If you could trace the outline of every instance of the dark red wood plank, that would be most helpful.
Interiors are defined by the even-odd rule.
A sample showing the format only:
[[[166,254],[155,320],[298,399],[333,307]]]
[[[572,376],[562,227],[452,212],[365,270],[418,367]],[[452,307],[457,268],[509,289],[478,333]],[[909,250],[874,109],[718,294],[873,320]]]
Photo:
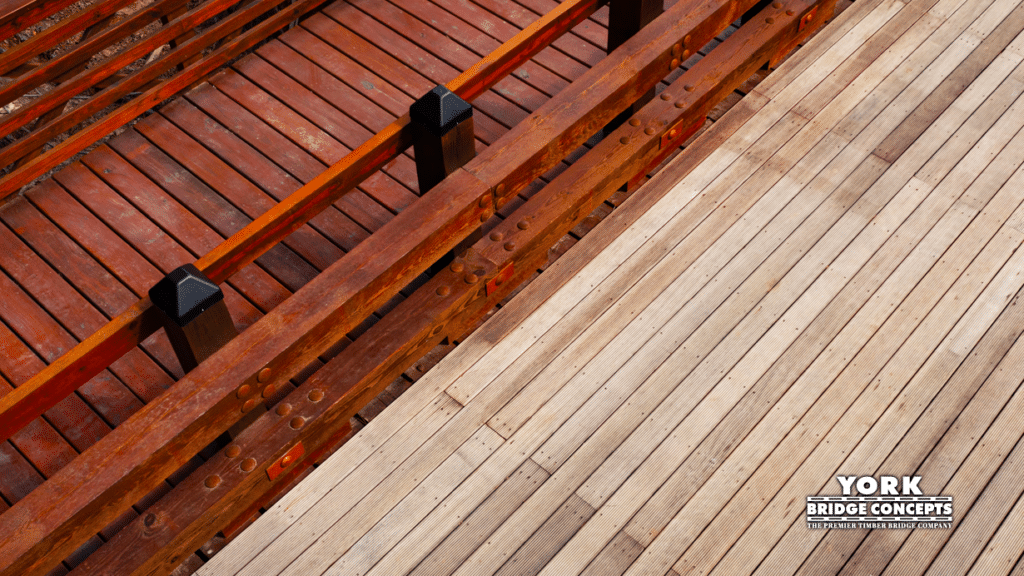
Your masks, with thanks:
[[[374,4],[389,14],[389,21],[404,24],[409,21],[410,16],[418,20],[418,27],[409,29],[426,28],[433,29],[436,34],[446,37],[447,42],[455,42],[454,48],[463,47],[469,50],[473,62],[466,66],[458,66],[465,69],[473,65],[475,61],[497,49],[501,43],[444,8],[430,2],[403,0],[391,0],[386,2],[379,2]],[[536,56],[510,76],[535,89],[549,98],[568,85],[569,81],[535,62]],[[437,53],[444,53],[444,46],[436,46]],[[525,105],[532,111],[534,108],[524,101]],[[424,40],[433,45],[429,37]],[[416,25],[415,20],[411,24]]]
[[[134,129],[196,178],[251,218],[255,218],[273,207],[276,201],[252,182],[237,172],[188,135],[161,116],[155,114],[136,124]],[[308,226],[304,226],[282,242],[289,250],[283,250],[277,255],[285,260],[280,265],[268,270],[283,284],[293,291],[304,285],[317,274],[317,269],[308,262],[315,260],[329,241]]]
[[[302,186],[302,183],[272,161],[185,100],[179,100],[165,107],[160,114],[197,139],[202,139],[203,144],[240,173],[259,185],[262,189],[278,200],[283,199]],[[328,209],[312,219],[310,226],[331,242],[318,242],[319,253],[310,255],[310,263],[319,270],[326,268],[354,246],[365,231],[336,209]]]
[[[440,59],[379,22],[352,5],[344,2],[336,2],[323,8],[323,13],[370,42],[399,61],[405,63],[405,67],[412,67],[425,76],[435,85],[444,84],[458,76],[461,70]],[[475,107],[505,127],[510,127],[517,124],[527,116],[526,110],[492,90],[482,95],[472,102]],[[415,99],[423,95],[421,93],[413,95]],[[501,85],[500,81],[495,87]]]
[[[78,291],[46,264],[12,233],[4,227],[0,227],[0,244],[5,248],[0,253],[0,267],[55,319],[78,340],[84,339],[106,324],[109,318],[87,301]],[[114,371],[135,395],[113,390],[117,395],[108,399],[117,406],[103,415],[111,425],[117,425],[141,407],[143,401],[152,400],[173,383],[171,377],[144,352],[138,349],[131,351],[110,367]]]
[[[365,105],[363,97],[346,98],[347,87],[303,57],[279,44],[274,44],[283,49],[274,53],[283,68],[275,67],[260,57],[248,58],[236,64],[234,68],[251,82],[331,135],[348,149],[357,147],[375,134],[341,111]],[[412,163],[407,159],[402,163],[390,164],[389,168],[397,168],[361,185],[361,190],[349,195],[353,204],[369,216],[379,220],[368,226],[374,230],[390,218],[392,212],[385,208],[388,202],[395,203],[394,198],[412,199],[414,186],[406,186],[416,181]],[[311,90],[283,73],[284,68],[290,74],[310,83],[315,90]],[[380,109],[377,114],[377,121],[384,121],[388,116]],[[325,96],[333,90],[340,91],[336,96]],[[318,79],[329,84],[322,86],[317,83]],[[328,98],[335,100],[338,105],[332,105]],[[274,52],[274,45],[268,51]]]
[[[592,45],[581,42],[567,44],[565,39],[571,40],[571,35],[558,38],[547,48],[538,53],[534,58],[536,62],[570,82],[579,77],[592,65],[589,60],[593,58],[595,63],[604,57],[603,51]],[[531,18],[520,21],[515,25],[469,0],[431,0],[436,4],[457,15],[470,25],[502,42],[513,37],[523,29],[538,18],[534,14]],[[503,6],[516,7],[513,2],[501,2]],[[577,53],[563,49],[571,44]]]
[[[418,71],[410,68],[397,59],[338,23],[322,14],[316,14],[302,22],[302,27],[310,32],[310,37],[319,39],[333,48],[332,52],[342,53],[351,61],[359,62],[367,68],[346,67],[338,69],[327,67],[338,75],[345,75],[360,81],[371,95],[377,90],[392,96],[378,101],[396,115],[406,115],[410,104],[437,85]],[[499,123],[489,116],[474,102],[477,111],[474,115],[476,137],[486,143],[493,142],[507,131],[507,127]],[[294,33],[281,38],[298,51],[307,52],[306,45],[299,44]],[[315,51],[317,47],[315,43],[309,43],[308,51]],[[325,67],[329,64],[322,62]]]
[[[553,46],[578,59],[589,67],[594,66],[606,56],[607,30],[605,26],[597,24],[593,16],[579,24],[571,31],[552,43]],[[521,28],[526,27],[541,15],[550,12],[557,3],[553,2],[541,2],[547,7],[541,8],[540,4],[526,0],[518,0],[514,2],[506,2],[502,0],[471,0],[475,3],[513,24]],[[597,13],[607,13],[608,7],[602,7]]]
[[[262,46],[259,55],[303,86],[332,104],[336,108],[350,115],[368,129],[360,143],[386,127],[407,111],[408,106],[401,108],[401,113],[393,114],[351,87],[343,81],[344,75],[335,74],[319,65],[320,61],[334,61],[340,54],[321,42],[315,49],[300,54],[284,43],[274,41]],[[372,196],[395,212],[394,205],[409,205],[417,196],[411,191],[417,188],[416,165],[409,155],[400,155],[382,171],[388,177],[374,182],[372,187],[361,186]],[[308,38],[309,34],[300,28],[296,34]],[[285,83],[280,89],[289,90],[289,86]],[[305,90],[299,90],[300,97]]]

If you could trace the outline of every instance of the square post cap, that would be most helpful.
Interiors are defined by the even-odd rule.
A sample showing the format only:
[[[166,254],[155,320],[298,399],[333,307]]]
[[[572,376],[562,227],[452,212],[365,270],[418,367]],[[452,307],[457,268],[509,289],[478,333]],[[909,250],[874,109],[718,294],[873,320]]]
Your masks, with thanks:
[[[438,85],[410,106],[410,117],[413,121],[421,125],[438,137],[443,136],[460,123],[472,117],[473,113],[473,106],[455,94],[442,85]]]
[[[170,272],[149,290],[150,300],[179,326],[184,327],[194,320],[203,312],[224,298],[223,291],[192,264],[185,264]]]

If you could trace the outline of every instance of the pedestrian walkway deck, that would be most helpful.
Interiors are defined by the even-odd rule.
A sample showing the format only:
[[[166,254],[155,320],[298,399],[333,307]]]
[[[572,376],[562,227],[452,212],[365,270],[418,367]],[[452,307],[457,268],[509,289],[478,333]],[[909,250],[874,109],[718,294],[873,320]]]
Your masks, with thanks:
[[[618,210],[198,572],[202,574],[545,574],[963,574],[1024,572],[1021,421],[1024,411],[1021,289],[1024,285],[1024,132],[1024,3],[1014,0],[859,0],[691,147],[699,162],[683,155]],[[810,528],[805,513],[807,496],[840,494],[836,475],[919,477],[922,494],[953,497],[949,527],[883,530]]]

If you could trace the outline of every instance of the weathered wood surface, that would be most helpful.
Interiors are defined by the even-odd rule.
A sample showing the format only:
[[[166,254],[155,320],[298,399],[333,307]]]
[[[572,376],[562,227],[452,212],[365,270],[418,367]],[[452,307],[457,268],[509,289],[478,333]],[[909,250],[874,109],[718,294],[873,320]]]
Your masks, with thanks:
[[[1021,560],[1024,544],[1019,537],[1021,377],[1020,296],[1024,283],[1022,180],[1024,176],[1024,12],[1017,0],[865,0],[850,9],[690,148],[705,151],[697,162],[682,157],[647,185],[660,200],[632,210],[630,200],[542,276],[208,564],[200,574],[659,574],[1010,573]],[[949,528],[875,531],[810,529],[803,520],[807,495],[840,493],[836,474],[919,476],[924,494],[954,496],[953,522]]]

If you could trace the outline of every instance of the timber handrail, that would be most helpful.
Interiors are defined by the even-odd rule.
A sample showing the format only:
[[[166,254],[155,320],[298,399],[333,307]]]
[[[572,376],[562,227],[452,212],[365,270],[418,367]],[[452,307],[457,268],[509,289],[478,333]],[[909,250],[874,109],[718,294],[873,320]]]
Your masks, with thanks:
[[[226,240],[216,249],[198,260],[195,266],[214,282],[220,284],[264,253],[411,146],[413,136],[407,113],[351,152],[323,173]],[[144,297],[30,379],[0,399],[0,441],[7,439],[158,330],[162,326],[159,314],[148,298]],[[503,44],[496,50],[446,85],[453,92],[467,101],[477,97],[527,61],[552,41],[590,15],[601,5],[601,0],[571,0],[563,3]]]

